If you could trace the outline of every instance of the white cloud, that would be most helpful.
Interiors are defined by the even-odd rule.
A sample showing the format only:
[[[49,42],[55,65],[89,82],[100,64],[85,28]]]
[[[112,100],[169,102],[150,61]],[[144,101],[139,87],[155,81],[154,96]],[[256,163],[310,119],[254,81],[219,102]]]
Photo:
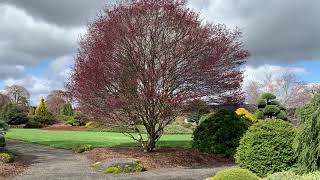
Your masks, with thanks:
[[[264,79],[266,74],[270,74],[274,77],[278,77],[282,75],[286,72],[290,72],[296,74],[302,74],[307,73],[305,69],[298,67],[292,67],[276,65],[269,65],[265,64],[267,65],[258,66],[258,67],[247,65],[244,70],[244,83],[245,85],[247,81],[254,80],[262,80]]]
[[[42,76],[27,75],[24,77],[14,78],[12,77],[5,80],[4,83],[5,86],[18,85],[25,87],[31,94],[31,99],[32,104],[36,105],[41,97],[46,97],[50,92],[50,91],[58,89],[64,89],[64,85],[65,81],[69,76],[71,72],[72,65],[74,62],[74,60],[72,56],[64,56],[56,59],[50,62],[48,68]],[[23,69],[23,67],[17,66],[17,69]]]
[[[13,6],[0,4],[0,20],[1,24],[0,29],[0,64],[26,65],[39,63],[45,59],[53,59],[64,55],[73,53],[76,48],[79,35],[84,32],[84,27],[63,28],[56,25],[47,23],[47,22],[35,19],[24,11]]]

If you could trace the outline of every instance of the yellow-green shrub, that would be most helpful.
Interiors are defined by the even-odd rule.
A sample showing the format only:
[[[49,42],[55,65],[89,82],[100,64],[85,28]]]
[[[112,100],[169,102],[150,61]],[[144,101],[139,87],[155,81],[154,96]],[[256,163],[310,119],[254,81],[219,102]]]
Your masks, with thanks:
[[[210,179],[212,180],[259,180],[260,178],[256,175],[250,171],[245,169],[239,168],[229,168],[218,172],[215,176]]]
[[[257,118],[254,116],[255,115],[251,113],[244,108],[239,108],[235,111],[236,113],[237,114],[241,116],[243,116],[254,123],[257,122]]]
[[[7,152],[3,152],[1,153],[0,154],[0,161],[6,163],[10,163],[14,161],[14,155],[11,153]]]
[[[90,128],[88,129],[96,128],[96,126],[93,122],[89,121],[91,122],[86,123],[85,128]]]
[[[93,146],[89,144],[83,144],[81,145],[77,146],[79,147],[74,148],[74,151],[77,153],[81,153],[89,151],[93,149]]]

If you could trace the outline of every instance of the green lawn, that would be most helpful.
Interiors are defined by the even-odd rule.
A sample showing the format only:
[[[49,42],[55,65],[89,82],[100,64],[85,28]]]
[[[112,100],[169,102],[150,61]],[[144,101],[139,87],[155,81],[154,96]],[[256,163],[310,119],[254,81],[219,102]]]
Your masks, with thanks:
[[[139,146],[139,144],[128,137],[120,133],[112,132],[103,132],[71,131],[47,131],[36,129],[10,129],[6,135],[6,138],[11,139],[20,140],[35,143],[42,144],[57,148],[70,149],[82,144],[90,144],[96,147],[113,147],[120,146],[124,147],[133,146]],[[158,143],[158,147],[188,148],[192,147],[191,146],[191,134],[180,134],[172,135],[174,134],[163,135],[163,136]]]

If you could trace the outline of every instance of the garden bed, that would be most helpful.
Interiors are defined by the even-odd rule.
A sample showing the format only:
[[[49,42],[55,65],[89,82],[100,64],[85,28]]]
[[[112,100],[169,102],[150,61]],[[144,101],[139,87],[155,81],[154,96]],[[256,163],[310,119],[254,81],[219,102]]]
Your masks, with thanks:
[[[188,150],[168,148],[160,149],[154,152],[146,153],[141,148],[127,147],[121,147],[117,148],[98,148],[86,153],[87,157],[95,161],[99,161],[117,158],[134,158],[140,160],[146,169],[171,168],[177,167],[188,168],[210,168],[226,166],[231,166],[235,164],[232,161],[218,156],[199,152],[194,150]]]
[[[5,179],[11,177],[13,177],[19,174],[24,171],[25,168],[27,168],[27,166],[25,162],[20,159],[17,159],[15,162],[11,163],[6,163],[0,162],[0,179],[4,178]]]

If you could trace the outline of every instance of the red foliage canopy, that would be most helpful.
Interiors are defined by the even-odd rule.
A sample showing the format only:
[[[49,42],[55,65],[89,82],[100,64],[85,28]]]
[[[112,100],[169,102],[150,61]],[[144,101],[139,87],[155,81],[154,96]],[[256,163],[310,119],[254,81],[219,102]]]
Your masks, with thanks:
[[[223,102],[227,100],[231,102],[238,102],[242,97],[240,90],[242,79],[242,73],[239,68],[250,54],[243,49],[242,43],[238,40],[241,34],[238,30],[232,31],[222,25],[204,24],[199,19],[198,15],[186,7],[185,1],[179,0],[130,0],[107,9],[89,26],[87,35],[82,38],[77,56],[73,75],[68,86],[69,91],[78,101],[83,110],[94,116],[111,117],[120,121],[128,120],[132,124],[143,124],[146,128],[149,135],[156,134],[156,141],[161,136],[164,126],[171,122],[184,104],[190,100],[205,97],[215,102]]]

